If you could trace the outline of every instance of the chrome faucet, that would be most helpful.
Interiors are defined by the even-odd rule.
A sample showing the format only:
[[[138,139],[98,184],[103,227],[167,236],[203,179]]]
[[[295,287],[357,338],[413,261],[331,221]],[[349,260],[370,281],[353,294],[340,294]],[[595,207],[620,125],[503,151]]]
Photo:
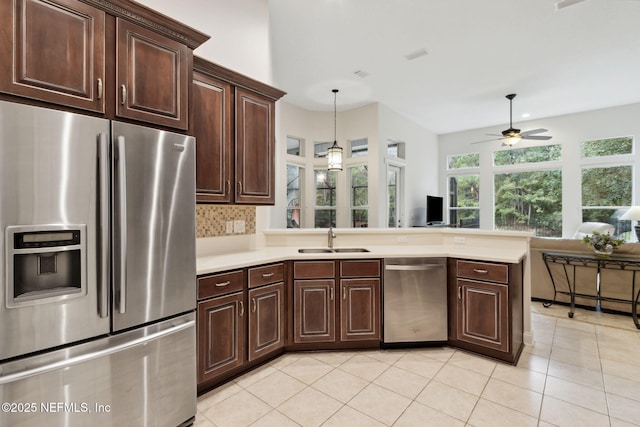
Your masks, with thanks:
[[[329,248],[333,248],[333,239],[335,239],[337,237],[331,226],[328,231],[328,246]]]

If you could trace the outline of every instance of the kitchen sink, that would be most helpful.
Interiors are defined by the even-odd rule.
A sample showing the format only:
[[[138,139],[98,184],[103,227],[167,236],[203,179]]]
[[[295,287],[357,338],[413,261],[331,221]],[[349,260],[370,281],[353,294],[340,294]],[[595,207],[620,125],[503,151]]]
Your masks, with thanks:
[[[332,253],[333,251],[332,249],[324,248],[307,248],[303,249],[298,249],[298,252],[301,253]]]
[[[301,249],[297,249],[299,253],[344,253],[369,252],[369,250],[364,248],[337,248],[333,249],[327,248],[305,248]]]

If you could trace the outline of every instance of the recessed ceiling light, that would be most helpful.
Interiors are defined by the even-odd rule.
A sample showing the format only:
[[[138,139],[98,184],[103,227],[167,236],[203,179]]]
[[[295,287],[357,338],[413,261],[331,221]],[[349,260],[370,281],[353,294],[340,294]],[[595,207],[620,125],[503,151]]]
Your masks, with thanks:
[[[423,56],[427,56],[428,52],[425,48],[423,48],[416,51],[404,55],[407,60],[413,60]]]
[[[359,77],[364,78],[370,75],[369,74],[369,73],[363,70],[358,70],[354,72],[355,75]]]
[[[523,118],[527,118],[530,117],[530,113],[524,113],[520,116]]]

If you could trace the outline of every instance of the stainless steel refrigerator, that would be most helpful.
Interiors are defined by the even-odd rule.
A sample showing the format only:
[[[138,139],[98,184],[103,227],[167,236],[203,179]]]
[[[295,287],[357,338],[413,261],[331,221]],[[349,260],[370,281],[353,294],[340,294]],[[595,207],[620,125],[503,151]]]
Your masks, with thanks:
[[[0,426],[116,426],[174,426],[193,421],[196,411],[196,349],[195,326],[196,284],[195,251],[195,140],[191,137],[93,117],[0,101],[0,227],[3,239],[0,243],[0,276],[3,284],[0,300]]]

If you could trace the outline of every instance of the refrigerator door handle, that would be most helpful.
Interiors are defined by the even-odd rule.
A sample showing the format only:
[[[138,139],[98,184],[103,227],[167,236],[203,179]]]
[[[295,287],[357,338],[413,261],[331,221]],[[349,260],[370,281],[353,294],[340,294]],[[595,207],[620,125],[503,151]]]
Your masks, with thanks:
[[[5,375],[0,375],[0,386],[6,384],[19,381],[29,377],[64,368],[81,363],[111,355],[129,348],[144,344],[195,326],[195,320],[190,320],[186,322],[160,331],[109,347],[99,350],[82,354],[33,368]]]
[[[125,138],[118,135],[117,140],[118,160],[117,164],[118,170],[118,190],[119,220],[119,237],[120,241],[119,248],[119,309],[119,313],[123,314],[126,312],[127,270],[127,218],[126,183],[126,167],[125,144]]]
[[[109,162],[109,136],[106,132],[99,135],[99,145],[100,205],[100,276],[98,281],[99,291],[99,315],[103,318],[108,317],[108,292],[110,279],[109,275],[110,271],[109,264],[110,242],[110,226],[109,185],[110,181]]]

